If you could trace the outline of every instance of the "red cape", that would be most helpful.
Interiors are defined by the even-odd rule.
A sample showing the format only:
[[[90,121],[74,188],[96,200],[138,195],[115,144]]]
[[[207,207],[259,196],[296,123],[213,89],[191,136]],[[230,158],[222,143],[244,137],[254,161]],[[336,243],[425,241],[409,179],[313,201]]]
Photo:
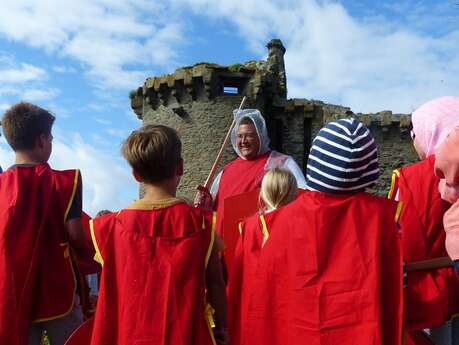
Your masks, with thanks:
[[[391,191],[388,196],[393,199],[398,192],[399,199],[404,205],[404,210],[400,220],[402,235],[403,256],[407,263],[447,256],[445,245],[445,234],[442,221],[443,215],[450,205],[442,200],[438,191],[438,184],[439,180],[434,174],[435,156],[431,156],[422,161],[395,171]],[[418,330],[442,325],[454,314],[459,312],[459,298],[458,293],[459,281],[454,269],[450,267],[427,271],[409,272],[407,278],[407,286],[405,290],[406,326],[408,330]]]
[[[213,341],[210,329],[205,317],[206,304],[205,295],[205,268],[213,245],[214,235],[209,215],[175,199],[169,203],[151,206],[138,202],[126,210],[94,219],[92,225],[92,233],[98,257],[103,263],[99,296],[92,337],[91,345],[108,344],[126,345],[133,344],[190,345],[211,345]]]
[[[64,222],[74,196],[79,174],[78,170],[58,171],[52,170],[47,163],[28,168],[18,167],[7,171],[0,175],[0,244],[0,344],[27,344],[29,322],[53,319],[64,316],[72,309],[76,285],[75,276],[72,265],[69,246],[64,233]]]
[[[217,233],[225,240],[223,233],[223,226],[225,210],[225,199],[237,195],[260,188],[262,180],[265,174],[265,165],[272,151],[270,151],[252,160],[245,160],[239,157],[235,160],[231,162],[224,167],[214,205],[217,213]]]
[[[85,240],[89,243],[89,245],[75,253],[78,267],[80,273],[83,276],[91,274],[100,273],[101,269],[101,266],[98,262],[94,261],[95,249],[92,243],[90,231],[90,223],[91,217],[87,213],[83,212],[81,220],[82,222],[82,228]]]
[[[399,345],[402,340],[402,265],[399,247],[399,234],[394,218],[397,205],[391,201],[364,193],[344,197],[337,197],[315,192],[308,192],[301,195],[292,203],[261,218],[257,216],[249,219],[242,226],[242,232],[237,248],[229,282],[230,330],[232,343],[243,345],[256,344],[285,345],[321,344],[360,345]],[[262,231],[269,232],[269,238],[262,249]]]
[[[224,200],[224,216],[223,227],[224,249],[224,258],[228,273],[231,272],[231,266],[239,236],[239,230],[238,226],[242,221],[258,212],[260,208],[259,197],[260,189],[255,189],[252,191],[229,197]]]

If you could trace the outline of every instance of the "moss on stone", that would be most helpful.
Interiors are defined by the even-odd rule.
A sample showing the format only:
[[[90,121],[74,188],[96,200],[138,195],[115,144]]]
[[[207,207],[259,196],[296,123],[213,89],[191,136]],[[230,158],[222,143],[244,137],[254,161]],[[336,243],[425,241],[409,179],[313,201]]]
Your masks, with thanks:
[[[129,97],[131,100],[136,97],[137,93],[137,89],[133,89],[135,90],[131,90],[129,93]]]
[[[240,64],[233,64],[228,66],[228,70],[233,73],[235,73],[240,72],[242,67],[244,66]]]

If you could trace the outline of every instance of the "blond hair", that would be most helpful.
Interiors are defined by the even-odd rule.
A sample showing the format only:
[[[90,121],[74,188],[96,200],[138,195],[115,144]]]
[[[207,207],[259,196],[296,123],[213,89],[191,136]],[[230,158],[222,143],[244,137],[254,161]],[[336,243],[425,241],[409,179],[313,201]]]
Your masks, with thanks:
[[[297,183],[295,177],[289,170],[281,168],[274,168],[265,175],[262,181],[260,196],[264,202],[268,211],[271,210],[276,209],[289,203],[295,199],[297,194]]]

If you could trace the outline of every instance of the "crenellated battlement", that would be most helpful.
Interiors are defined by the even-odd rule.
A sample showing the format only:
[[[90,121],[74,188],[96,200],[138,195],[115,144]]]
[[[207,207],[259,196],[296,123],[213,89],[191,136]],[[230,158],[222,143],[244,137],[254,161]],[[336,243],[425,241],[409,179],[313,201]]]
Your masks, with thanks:
[[[250,61],[243,64],[237,64],[226,66],[209,63],[199,63],[193,66],[181,67],[173,73],[160,76],[147,78],[143,86],[134,91],[130,95],[132,108],[139,118],[142,120],[146,105],[156,111],[160,105],[170,109],[176,113],[180,114],[182,106],[194,102],[205,102],[213,100],[217,97],[233,95],[246,96],[251,99],[253,103],[257,104],[260,98],[270,97],[277,100],[286,98],[286,80],[283,56],[285,49],[279,40],[272,40],[268,45],[270,54],[267,61]]]
[[[411,128],[411,114],[395,113],[387,110],[374,113],[355,113],[348,107],[330,104],[320,101],[296,98],[287,101],[282,107],[285,114],[298,113],[303,113],[306,118],[317,118],[320,112],[322,116],[321,123],[323,125],[329,122],[339,119],[353,117],[363,122],[368,127],[380,127],[384,130],[383,128],[395,126],[399,127],[401,131],[404,131]]]

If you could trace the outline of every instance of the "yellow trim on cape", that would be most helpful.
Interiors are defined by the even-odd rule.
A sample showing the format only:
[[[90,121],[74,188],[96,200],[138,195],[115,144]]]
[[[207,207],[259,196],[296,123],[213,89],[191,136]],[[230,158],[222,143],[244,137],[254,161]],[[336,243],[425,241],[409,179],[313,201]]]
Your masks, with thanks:
[[[212,217],[212,231],[215,232],[216,232],[217,215],[217,213],[215,212],[213,212]]]
[[[400,175],[400,173],[398,169],[394,169],[396,170],[393,170],[391,180],[391,186],[388,194],[388,198],[391,199],[394,197],[395,187],[396,177],[398,178]]]
[[[205,311],[204,312],[204,316],[209,332],[212,342],[212,344],[217,345],[212,329],[215,328],[215,322],[213,316],[215,311],[209,303],[206,303]],[[216,212],[213,212],[212,217],[211,233],[211,237],[210,241],[205,260],[205,269],[207,269],[208,264],[213,248],[215,239],[216,229]],[[203,223],[204,225],[204,218]]]
[[[239,222],[238,225],[238,229],[241,236],[243,230],[242,226],[242,222]]]
[[[75,171],[74,183],[72,192],[71,197],[67,206],[64,216],[64,223],[67,219],[67,217],[73,202],[76,192],[78,184],[79,172],[79,171],[77,168]]]
[[[65,312],[61,314],[54,316],[46,318],[42,318],[33,320],[32,323],[37,323],[55,320],[61,318],[65,317],[71,313],[74,307],[75,301],[75,297],[77,289],[77,283],[76,276],[73,265],[70,255],[66,256],[66,252],[69,251],[70,248],[68,243],[61,243],[60,246],[68,245],[68,246],[64,252],[64,258],[68,258],[72,273],[74,282],[74,287],[72,297],[73,295],[72,301],[70,305],[70,308]]]
[[[89,223],[90,227],[90,232],[92,241],[94,245],[95,251],[94,260],[104,266],[104,261],[99,248],[97,242],[95,234],[94,227],[93,219],[91,219]]]
[[[265,219],[263,215],[260,215],[260,221],[262,226],[262,230],[263,236],[266,238],[265,243],[267,239],[268,241],[269,236],[270,236]]]
[[[173,197],[175,198],[170,198],[159,200],[155,200],[155,201],[144,199],[140,199],[136,201],[129,206],[128,205],[127,209],[134,210],[149,210],[166,208],[174,205],[180,203],[185,202],[184,200],[177,198]]]
[[[70,249],[69,242],[63,242],[65,243],[60,243],[61,248],[62,247],[66,246],[66,247],[63,254],[64,254],[64,258],[68,258],[70,255]]]
[[[397,205],[397,208],[396,213],[394,219],[395,222],[398,223],[402,212],[403,210],[403,202],[399,201]]]
[[[205,308],[204,315],[205,321],[208,327],[209,332],[212,342],[212,344],[217,345],[212,328],[216,327],[215,326],[215,323],[213,317],[213,313],[214,311],[212,307],[209,303],[207,303]]]
[[[216,226],[216,213],[214,212],[212,217],[211,236],[211,237],[205,260],[205,267],[207,268],[208,263],[212,252],[215,240]]]

